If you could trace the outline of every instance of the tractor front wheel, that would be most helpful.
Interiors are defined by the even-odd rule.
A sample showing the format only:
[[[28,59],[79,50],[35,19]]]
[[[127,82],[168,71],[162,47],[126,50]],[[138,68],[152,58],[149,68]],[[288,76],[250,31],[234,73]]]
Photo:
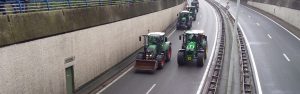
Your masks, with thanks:
[[[198,53],[197,56],[197,66],[199,67],[203,67],[204,63],[204,54],[202,53]]]

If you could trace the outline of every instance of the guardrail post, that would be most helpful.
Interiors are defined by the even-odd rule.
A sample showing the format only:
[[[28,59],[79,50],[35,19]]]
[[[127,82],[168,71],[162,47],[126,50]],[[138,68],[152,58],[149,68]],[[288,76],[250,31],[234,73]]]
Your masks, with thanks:
[[[46,3],[48,11],[50,10],[49,1],[50,0],[46,0]]]

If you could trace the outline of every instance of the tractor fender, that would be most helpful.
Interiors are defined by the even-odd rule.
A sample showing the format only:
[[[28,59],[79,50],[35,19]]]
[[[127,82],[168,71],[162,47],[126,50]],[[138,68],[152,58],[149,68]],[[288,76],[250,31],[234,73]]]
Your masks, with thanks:
[[[168,51],[171,45],[171,43],[172,42],[169,41],[165,42],[165,43],[163,47],[163,51]]]

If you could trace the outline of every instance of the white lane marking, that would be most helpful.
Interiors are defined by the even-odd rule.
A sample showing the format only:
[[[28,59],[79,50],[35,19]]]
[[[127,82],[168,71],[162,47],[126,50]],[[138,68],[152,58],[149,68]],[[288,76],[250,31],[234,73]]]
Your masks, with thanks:
[[[252,18],[250,17],[252,16],[248,15],[249,18]]]
[[[257,11],[250,8],[246,6],[243,7],[245,7],[263,16],[271,21],[282,28],[293,36],[300,41],[300,38],[298,37],[292,33],[287,29],[273,20],[270,18],[259,12],[257,12]]]
[[[148,94],[151,92],[151,91],[156,85],[157,84],[153,84],[151,88],[145,93]]]
[[[217,39],[219,27],[217,26],[219,26],[218,19],[215,9],[211,6],[209,5],[214,12],[213,12],[216,19],[215,18],[216,28],[216,32],[215,39],[211,53],[208,64],[206,67],[206,68],[201,81],[200,83],[197,91],[196,94],[200,94],[204,86],[205,82],[205,78],[207,77],[210,66],[212,62],[213,56],[215,55],[213,55],[215,51]]]
[[[176,30],[176,28],[167,36],[169,38],[172,34],[173,36],[173,34]]]
[[[283,55],[286,59],[289,63],[290,61],[290,60],[286,54],[284,52]]]
[[[201,23],[198,22],[197,24],[199,25]]]
[[[109,87],[121,78],[131,70],[133,69],[133,66],[131,67],[126,71],[120,75],[120,76],[115,79],[110,83],[107,85],[102,89],[95,94],[100,94]]]
[[[133,69],[133,66],[131,67],[126,71],[118,77],[112,81],[112,82],[107,85],[102,89],[95,94],[100,94],[109,87],[121,78],[126,74]],[[173,33],[177,30],[175,29],[167,36],[169,38],[172,34],[173,36]]]
[[[271,35],[269,34],[266,35],[271,39],[272,39]]]
[[[252,67],[254,71],[255,80],[258,92],[258,94],[263,94],[262,91],[260,82],[257,70],[256,65],[253,54],[251,48],[251,47],[248,40],[247,36],[245,34],[243,29],[239,23],[238,24],[244,36],[246,43],[248,51],[249,49],[250,58],[252,62],[251,63],[253,66]]]
[[[256,25],[259,26],[261,25],[257,22]]]

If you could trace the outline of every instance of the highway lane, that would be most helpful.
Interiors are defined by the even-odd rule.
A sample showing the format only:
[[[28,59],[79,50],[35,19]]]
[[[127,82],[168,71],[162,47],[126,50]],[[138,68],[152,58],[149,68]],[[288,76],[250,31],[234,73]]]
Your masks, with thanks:
[[[291,34],[285,29],[275,23],[271,20],[256,12],[244,6],[240,7],[239,23],[243,30],[248,40],[251,50],[253,54],[253,59],[256,66],[257,75],[256,75],[261,87],[261,93],[270,94],[295,94],[299,93],[300,87],[299,88],[300,80],[299,82],[300,76],[300,54],[299,56],[300,50],[300,41],[296,37]],[[231,2],[230,7],[230,13],[235,14],[236,7],[236,3]]]
[[[131,70],[122,77],[110,86],[98,93],[101,94],[194,94],[197,92],[200,82],[201,81],[209,60],[207,59],[205,62],[204,67],[198,68],[195,64],[191,64],[186,66],[178,67],[177,62],[177,53],[181,46],[182,41],[178,40],[178,36],[184,32],[177,30],[168,38],[172,43],[172,58],[170,62],[164,66],[164,69],[158,71],[154,74],[139,73],[135,73],[134,70]],[[208,44],[209,50],[208,57],[210,57],[212,52],[212,48],[213,48],[216,37],[217,25],[218,25],[215,11],[206,1],[200,0],[200,8],[199,12],[197,16],[197,20],[193,22],[193,26],[192,29],[200,29],[205,30],[205,33],[208,37]]]

